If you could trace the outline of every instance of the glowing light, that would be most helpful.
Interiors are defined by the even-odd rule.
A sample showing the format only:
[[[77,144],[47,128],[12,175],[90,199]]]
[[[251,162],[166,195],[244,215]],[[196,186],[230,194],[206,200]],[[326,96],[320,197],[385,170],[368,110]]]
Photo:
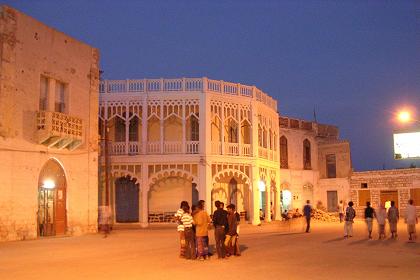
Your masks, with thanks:
[[[398,120],[401,122],[405,123],[411,121],[411,116],[410,112],[406,111],[402,111],[398,113]]]
[[[258,184],[259,191],[264,192],[266,189],[265,182],[261,180],[260,180]]]
[[[43,182],[43,186],[41,187],[48,189],[52,189],[56,187],[54,186],[56,186],[54,181],[50,179],[47,179]]]
[[[401,159],[420,158],[420,130],[419,132],[399,133],[394,133],[394,159]]]

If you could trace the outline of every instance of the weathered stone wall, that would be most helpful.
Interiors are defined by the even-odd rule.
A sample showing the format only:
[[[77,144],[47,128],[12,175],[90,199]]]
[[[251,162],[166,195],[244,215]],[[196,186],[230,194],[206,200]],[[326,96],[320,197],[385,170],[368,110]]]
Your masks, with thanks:
[[[398,191],[398,203],[400,210],[400,214],[404,215],[407,204],[410,197],[410,188],[420,188],[420,168],[411,168],[409,169],[403,169],[383,170],[373,171],[353,172],[350,179],[350,194],[351,200],[355,203],[355,207],[358,212],[358,217],[363,217],[363,211],[366,205],[359,205],[358,200],[359,200],[358,191],[362,190],[361,185],[363,183],[367,183],[367,190],[370,190],[370,197],[372,205],[375,208],[379,207],[380,203],[380,197],[381,191],[389,191],[394,190]],[[420,212],[420,207],[416,207],[419,214]]]
[[[15,240],[37,238],[38,182],[40,170],[49,158],[55,158],[62,166],[66,174],[67,188],[67,233],[74,234],[96,231],[97,217],[97,158],[97,150],[98,80],[99,73],[98,68],[99,54],[97,50],[41,23],[7,6],[2,6],[0,12],[0,218],[0,240]],[[68,114],[83,119],[84,144],[74,151],[51,149],[46,146],[38,144],[36,114],[39,109],[40,75],[64,82],[68,85]]]

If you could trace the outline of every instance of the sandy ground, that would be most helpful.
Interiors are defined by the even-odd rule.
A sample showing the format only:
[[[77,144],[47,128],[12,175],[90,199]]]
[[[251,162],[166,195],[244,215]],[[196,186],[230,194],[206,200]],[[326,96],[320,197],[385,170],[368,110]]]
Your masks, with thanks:
[[[277,222],[256,227],[243,224],[241,228],[241,240],[242,256],[221,260],[214,257],[207,261],[192,261],[178,258],[178,237],[174,226],[154,226],[148,229],[126,229],[114,230],[107,239],[98,234],[76,237],[48,238],[30,241],[0,243],[0,279],[164,279],[322,279],[420,279],[420,240],[415,243],[408,243],[404,224],[400,224],[399,240],[367,240],[363,222],[355,223],[354,237],[349,239],[342,238],[342,224],[314,223],[310,234],[303,233],[303,223],[296,221],[291,225],[284,222]],[[210,231],[210,241],[214,248],[213,231]]]

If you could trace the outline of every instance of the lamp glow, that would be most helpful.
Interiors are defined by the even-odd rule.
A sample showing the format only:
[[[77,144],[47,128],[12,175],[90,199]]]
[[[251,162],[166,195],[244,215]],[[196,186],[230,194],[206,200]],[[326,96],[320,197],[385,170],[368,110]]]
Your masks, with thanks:
[[[258,185],[259,191],[263,192],[267,189],[266,188],[264,181],[260,180],[258,183]]]
[[[48,189],[54,189],[55,187],[56,186],[54,181],[50,179],[46,179],[43,183],[43,186],[41,187]]]
[[[406,123],[410,121],[411,121],[411,116],[410,112],[406,111],[402,111],[398,113],[398,120],[401,122]]]

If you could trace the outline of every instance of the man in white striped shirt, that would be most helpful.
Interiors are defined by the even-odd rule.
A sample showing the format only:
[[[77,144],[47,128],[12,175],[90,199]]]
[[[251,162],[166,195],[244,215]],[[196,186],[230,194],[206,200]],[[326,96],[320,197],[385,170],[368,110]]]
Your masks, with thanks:
[[[184,213],[183,207],[184,209],[187,205],[189,209],[189,206],[187,201],[182,201],[180,207],[176,213],[175,214],[175,219],[177,222],[178,223],[177,230],[179,234],[180,240],[180,257],[185,257],[185,241],[184,226],[181,220],[182,217]]]
[[[188,259],[194,259],[196,258],[195,247],[195,242],[194,233],[192,228],[194,223],[193,218],[190,213],[190,208],[188,205],[184,205],[183,210],[184,212],[181,218],[181,221],[184,227],[185,245],[185,258]]]

